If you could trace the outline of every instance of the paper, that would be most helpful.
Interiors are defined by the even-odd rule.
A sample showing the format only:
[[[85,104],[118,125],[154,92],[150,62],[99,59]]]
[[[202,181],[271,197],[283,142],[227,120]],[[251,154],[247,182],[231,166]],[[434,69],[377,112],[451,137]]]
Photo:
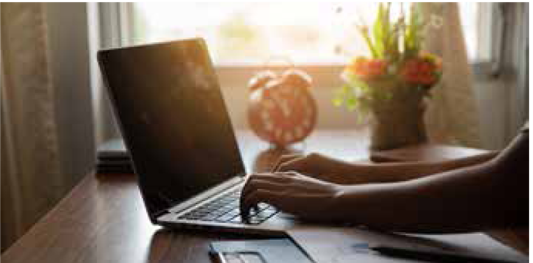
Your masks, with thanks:
[[[413,249],[422,248],[439,249],[448,252],[468,253],[472,255],[518,262],[528,262],[528,258],[512,249],[503,245],[482,233],[445,235],[410,235],[390,234],[377,232],[349,227],[312,227],[302,227],[289,231],[289,235],[301,247],[318,263],[363,262],[379,263],[386,262],[420,262],[422,261],[404,260],[383,256],[369,250],[368,246],[373,244],[388,245],[398,247],[404,247]]]

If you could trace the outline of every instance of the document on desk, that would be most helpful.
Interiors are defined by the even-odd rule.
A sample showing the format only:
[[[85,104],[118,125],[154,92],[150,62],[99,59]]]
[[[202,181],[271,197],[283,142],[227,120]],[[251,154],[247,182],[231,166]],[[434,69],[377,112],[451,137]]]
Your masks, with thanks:
[[[289,231],[289,236],[318,263],[364,262],[373,263],[396,262],[414,262],[416,261],[383,256],[370,250],[368,246],[377,245],[385,245],[410,249],[436,249],[444,252],[468,254],[485,258],[497,259],[515,262],[528,262],[528,257],[496,241],[490,237],[482,233],[443,235],[409,235],[384,233],[349,227],[302,227]]]

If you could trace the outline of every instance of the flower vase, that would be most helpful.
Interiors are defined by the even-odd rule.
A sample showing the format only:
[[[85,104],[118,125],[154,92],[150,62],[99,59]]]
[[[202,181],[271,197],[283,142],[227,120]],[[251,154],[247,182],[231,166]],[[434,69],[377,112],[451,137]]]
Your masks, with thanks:
[[[427,134],[424,121],[426,89],[406,85],[393,79],[382,81],[379,83],[369,83],[369,85],[376,89],[387,90],[390,95],[386,98],[373,101],[370,106],[371,120],[371,142],[370,149],[373,151],[387,150],[401,147],[409,145],[422,143],[427,141]]]

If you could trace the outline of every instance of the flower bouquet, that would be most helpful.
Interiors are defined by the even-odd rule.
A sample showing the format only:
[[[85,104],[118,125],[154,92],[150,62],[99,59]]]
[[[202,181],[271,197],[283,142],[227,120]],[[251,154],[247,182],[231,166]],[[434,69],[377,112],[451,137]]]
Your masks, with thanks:
[[[380,3],[377,16],[372,29],[372,34],[367,26],[357,26],[370,51],[371,57],[356,56],[345,68],[342,73],[342,77],[345,83],[336,93],[333,103],[338,106],[345,106],[350,110],[355,110],[361,115],[370,114],[372,124],[371,145],[371,150],[384,150],[427,141],[427,136],[423,117],[425,110],[425,98],[429,96],[431,88],[439,81],[442,74],[442,64],[440,58],[422,50],[423,31],[427,23],[422,18],[419,4],[412,4],[408,19],[403,14],[395,21],[391,21],[390,4]]]

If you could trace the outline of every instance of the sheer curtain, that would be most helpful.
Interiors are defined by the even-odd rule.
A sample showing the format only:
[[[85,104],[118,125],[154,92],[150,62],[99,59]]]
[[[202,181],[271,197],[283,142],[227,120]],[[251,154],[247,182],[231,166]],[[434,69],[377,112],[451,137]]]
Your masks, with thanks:
[[[69,166],[76,162],[69,159],[71,155],[68,149],[71,145],[64,144],[66,127],[79,125],[83,122],[58,125],[66,121],[59,119],[66,113],[59,105],[68,101],[61,97],[58,90],[66,75],[75,75],[75,72],[65,72],[65,74],[52,74],[59,68],[52,63],[50,34],[50,17],[47,13],[49,5],[42,3],[1,3],[0,7],[1,31],[1,80],[2,84],[1,95],[1,162],[1,204],[2,208],[1,223],[2,252],[9,246],[58,202],[73,185],[75,177]],[[68,68],[74,68],[76,56],[70,56]],[[75,105],[69,104],[70,113],[78,110]],[[80,79],[76,79],[78,87],[82,85]],[[79,100],[74,104],[81,104]]]
[[[458,3],[422,3],[423,12],[430,24],[426,27],[426,49],[430,52],[437,54],[443,58],[443,76],[439,85],[434,89],[432,97],[429,102],[428,112],[426,116],[426,122],[430,136],[433,141],[476,147],[480,147],[480,135],[476,100],[474,96],[471,67],[468,62],[466,47],[461,24]]]

